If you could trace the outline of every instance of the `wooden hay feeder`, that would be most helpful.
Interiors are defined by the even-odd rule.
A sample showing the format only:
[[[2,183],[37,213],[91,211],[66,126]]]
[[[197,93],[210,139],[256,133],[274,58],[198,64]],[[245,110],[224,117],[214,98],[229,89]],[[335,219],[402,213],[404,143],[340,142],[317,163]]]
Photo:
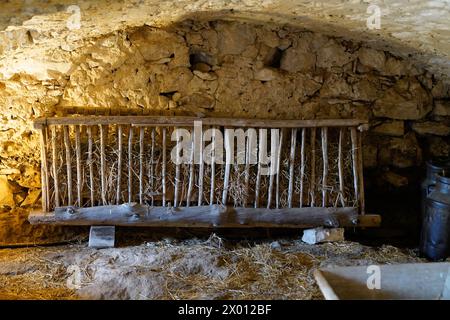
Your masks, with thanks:
[[[34,126],[41,134],[42,186],[42,212],[32,212],[28,218],[31,223],[102,226],[219,227],[289,227],[300,228],[321,226],[336,227],[375,226],[380,223],[379,215],[365,215],[361,141],[361,133],[368,125],[362,120],[276,120],[138,116],[73,116],[66,117],[38,118]],[[180,141],[175,130],[181,128],[192,135],[192,144],[188,163],[176,163],[171,160],[171,153]],[[271,145],[276,130],[280,148],[276,155],[276,174],[264,175],[261,161],[265,155],[260,151]],[[210,163],[205,163],[203,156],[208,144],[218,147],[220,139],[215,136],[223,136],[224,159],[231,160],[220,163],[213,152]],[[252,149],[248,137],[257,135],[256,149]],[[194,129],[195,121],[201,121],[200,131]],[[216,129],[211,136],[205,132],[209,129]],[[235,141],[238,148],[234,151]]]

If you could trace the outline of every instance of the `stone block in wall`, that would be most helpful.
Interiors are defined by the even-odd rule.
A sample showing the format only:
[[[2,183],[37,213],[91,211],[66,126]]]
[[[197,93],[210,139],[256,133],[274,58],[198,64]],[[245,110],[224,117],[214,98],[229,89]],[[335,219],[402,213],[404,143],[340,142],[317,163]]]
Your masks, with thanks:
[[[392,137],[388,139],[380,141],[380,144],[378,154],[378,161],[379,165],[391,165],[398,168],[404,168],[416,166],[420,165],[422,160],[422,151],[420,147],[414,132],[408,132],[405,136],[401,137]]]
[[[432,96],[437,99],[441,99],[450,98],[450,80],[447,79],[443,80],[442,79],[438,81],[437,82],[433,87],[432,91],[431,92]]]
[[[347,52],[345,47],[343,46],[334,39],[330,39],[326,44],[319,49],[317,53],[316,67],[323,68],[340,67],[352,61],[354,57],[351,53]]]
[[[426,121],[424,122],[416,122],[412,124],[412,129],[420,135],[427,135],[448,136],[450,133],[450,127],[444,123],[442,122]]]
[[[218,35],[218,53],[223,56],[228,54],[236,55],[241,54],[247,47],[255,43],[256,34],[255,29],[251,26],[247,24],[243,23],[233,23],[222,21],[217,24],[216,28]]]
[[[395,136],[403,136],[405,131],[404,125],[404,121],[392,120],[394,121],[385,121],[371,127],[370,131],[374,133],[382,135]]]
[[[428,152],[430,158],[444,157],[448,157],[450,153],[450,141],[441,137],[435,136],[428,136],[426,139],[426,144],[424,145],[426,148]]]
[[[377,166],[378,149],[376,145],[370,144],[364,144],[363,147],[363,163],[364,167],[368,168],[372,168]]]
[[[433,115],[440,116],[450,116],[450,100],[435,100],[434,103]]]
[[[374,69],[380,71],[384,70],[386,59],[384,52],[379,50],[372,49],[372,48],[363,47],[358,50],[358,58],[360,63],[367,67],[373,68]]]
[[[315,66],[316,62],[316,54],[312,50],[309,43],[303,41],[299,41],[296,47],[290,47],[284,51],[280,61],[280,68],[284,70],[292,73],[299,72],[307,72],[313,70]]]
[[[0,208],[8,207],[11,208],[15,207],[15,205],[13,187],[9,181],[6,175],[0,175]]]
[[[402,187],[408,185],[409,182],[407,177],[405,177],[389,170],[382,174],[382,179],[393,186],[399,188],[397,187]]]
[[[420,119],[427,115],[432,110],[432,101],[430,95],[424,90],[419,82],[414,78],[398,80],[395,86],[385,91],[383,96],[380,99],[376,100],[373,111],[374,115],[378,117],[385,117],[394,119],[405,120],[409,119],[414,120]]]

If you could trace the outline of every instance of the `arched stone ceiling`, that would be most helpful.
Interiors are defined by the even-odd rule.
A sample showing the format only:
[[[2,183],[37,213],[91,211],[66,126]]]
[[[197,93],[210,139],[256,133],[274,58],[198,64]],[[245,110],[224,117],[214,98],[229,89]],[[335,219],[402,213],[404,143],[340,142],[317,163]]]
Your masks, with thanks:
[[[147,25],[163,27],[186,17],[201,16],[205,18],[220,17],[226,19],[247,19],[277,23],[284,23],[332,35],[368,42],[373,47],[385,49],[403,57],[408,57],[437,76],[450,74],[450,0],[425,1],[421,0],[389,0],[381,1],[347,0],[311,1],[301,0],[172,0],[165,1],[153,0],[80,0],[75,3],[80,7],[81,19],[80,30],[69,30],[66,24],[72,13],[66,12],[68,6],[74,4],[74,0],[10,0],[1,4],[0,17],[0,69],[3,78],[12,76],[15,72],[42,73],[43,68],[57,69],[67,67],[63,61],[66,53],[86,44],[89,40],[111,32],[129,27]],[[371,13],[366,13],[370,4],[378,5],[381,11],[381,29],[368,30],[366,22]]]

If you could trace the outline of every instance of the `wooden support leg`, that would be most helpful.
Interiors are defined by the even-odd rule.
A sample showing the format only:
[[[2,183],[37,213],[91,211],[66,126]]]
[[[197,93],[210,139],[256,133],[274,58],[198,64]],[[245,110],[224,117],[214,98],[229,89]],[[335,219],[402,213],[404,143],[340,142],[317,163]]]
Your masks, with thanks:
[[[89,247],[96,248],[110,248],[115,246],[115,226],[91,226],[90,230],[89,239]]]

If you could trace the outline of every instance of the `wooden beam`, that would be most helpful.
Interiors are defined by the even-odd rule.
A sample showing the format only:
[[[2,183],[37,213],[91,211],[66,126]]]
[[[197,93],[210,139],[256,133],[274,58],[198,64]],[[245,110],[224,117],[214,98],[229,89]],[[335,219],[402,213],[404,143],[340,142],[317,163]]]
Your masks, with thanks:
[[[302,228],[319,226],[338,227],[353,227],[358,225],[358,218],[362,218],[367,227],[370,223],[368,216],[374,221],[374,215],[358,216],[356,208],[286,208],[282,209],[248,208],[234,208],[230,206],[215,205],[209,206],[177,207],[154,207],[132,203],[127,204],[102,206],[90,208],[64,207],[57,207],[54,213],[33,212],[29,217],[29,221],[33,224],[85,225],[146,226],[171,227],[244,227],[248,228],[259,227]]]
[[[205,118],[178,116],[166,117],[168,116],[78,116],[74,117],[49,117],[37,118],[34,122],[34,128],[40,128],[46,125],[100,125],[117,124],[139,126],[193,126],[195,121],[202,121],[202,125],[213,126],[241,127],[264,128],[301,128],[324,127],[357,127],[361,130],[364,130],[368,121],[359,119],[324,119],[302,120],[281,120],[259,119],[245,119],[223,118]]]

